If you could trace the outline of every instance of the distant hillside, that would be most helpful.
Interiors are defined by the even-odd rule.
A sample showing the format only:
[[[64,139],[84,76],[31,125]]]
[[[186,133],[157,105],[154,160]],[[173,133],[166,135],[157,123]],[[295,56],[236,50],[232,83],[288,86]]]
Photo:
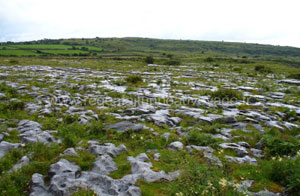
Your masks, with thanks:
[[[144,38],[97,38],[90,39],[59,39],[55,40],[51,39],[47,39],[36,41],[13,43],[1,43],[0,50],[0,55],[10,55],[10,51],[18,56],[22,56],[24,55],[19,51],[25,51],[24,56],[32,55],[38,56],[43,55],[53,55],[92,56],[113,54],[122,55],[152,55],[157,56],[169,54],[180,56],[182,57],[192,55],[202,55],[206,56],[213,55],[222,57],[223,56],[230,56],[239,57],[246,56],[254,58],[262,58],[298,60],[300,61],[300,48],[268,45],[243,43],[227,42],[205,41],[181,40],[168,40]],[[51,45],[51,47],[43,47],[40,45]],[[58,45],[64,45],[59,48]]]

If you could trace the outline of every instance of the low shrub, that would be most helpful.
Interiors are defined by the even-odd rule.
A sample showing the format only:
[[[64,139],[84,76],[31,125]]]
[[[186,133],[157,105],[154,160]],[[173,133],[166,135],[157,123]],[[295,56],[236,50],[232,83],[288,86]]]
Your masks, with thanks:
[[[7,103],[1,103],[0,106],[0,111],[8,113],[7,112],[10,110],[16,111],[17,110],[23,110],[25,106],[25,103],[21,101],[17,100],[12,100],[14,101],[11,101]]]
[[[211,97],[211,98],[216,99],[237,99],[239,100],[243,98],[243,96],[242,92],[241,92],[237,90],[222,88],[220,88],[216,91],[214,91],[210,93]]]
[[[300,80],[300,73],[296,73],[298,74],[291,74],[287,77],[289,78],[296,79]]]
[[[236,192],[233,187],[228,184],[228,181],[225,174],[221,169],[214,166],[199,162],[195,160],[188,162],[186,167],[182,169],[182,173],[179,179],[171,183],[164,188],[171,192],[170,196],[171,195],[191,195],[189,196],[196,195],[213,195],[217,196],[226,195],[236,195],[234,196],[244,195],[244,194]]]
[[[217,147],[218,143],[218,140],[212,137],[211,136],[201,132],[198,130],[193,130],[189,132],[189,136],[186,138],[185,137],[185,142],[190,145],[207,146]]]
[[[214,59],[212,57],[208,57],[204,60],[207,62],[214,62]]]
[[[280,156],[287,155],[294,156],[300,149],[300,142],[295,138],[291,136],[285,135],[284,137],[282,136],[280,131],[274,128],[272,128],[265,133],[263,137],[263,142],[265,146],[265,151],[266,155],[271,156]]]
[[[141,76],[137,75],[129,75],[131,76],[127,76],[126,81],[129,83],[136,84],[143,81]]]
[[[273,71],[269,68],[262,65],[259,65],[255,66],[255,71],[262,73],[273,73]]]
[[[299,194],[300,192],[300,159],[298,158],[294,160],[286,159],[271,161],[271,163],[267,170],[268,175],[267,175],[269,179],[276,182],[280,184],[286,188],[287,195],[295,196]]]
[[[148,56],[145,58],[145,62],[148,64],[153,64],[154,62],[154,58],[152,56]]]
[[[171,59],[166,61],[162,64],[167,65],[180,65],[180,63],[181,63],[179,59]]]

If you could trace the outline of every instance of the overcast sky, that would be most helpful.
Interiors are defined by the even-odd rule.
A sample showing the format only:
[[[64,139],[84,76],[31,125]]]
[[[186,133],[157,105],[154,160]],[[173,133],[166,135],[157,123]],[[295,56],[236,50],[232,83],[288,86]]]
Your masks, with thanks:
[[[294,0],[182,0],[180,1],[174,0],[81,0],[0,0],[0,42],[9,41],[21,41],[36,40],[46,38],[67,38],[118,37],[143,37],[173,39],[180,39],[224,41],[232,41],[294,46],[300,47],[300,0]]]

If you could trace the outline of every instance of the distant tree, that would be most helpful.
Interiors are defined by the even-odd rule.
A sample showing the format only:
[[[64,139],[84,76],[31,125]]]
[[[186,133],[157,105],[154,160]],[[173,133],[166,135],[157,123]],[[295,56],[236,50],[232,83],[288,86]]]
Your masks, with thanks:
[[[209,58],[206,58],[206,62],[213,62],[215,60],[211,57],[207,57]]]
[[[173,58],[174,55],[172,54],[167,54],[168,59],[169,58]]]
[[[145,62],[148,64],[153,64],[154,62],[154,60],[152,56],[148,56],[145,58]]]

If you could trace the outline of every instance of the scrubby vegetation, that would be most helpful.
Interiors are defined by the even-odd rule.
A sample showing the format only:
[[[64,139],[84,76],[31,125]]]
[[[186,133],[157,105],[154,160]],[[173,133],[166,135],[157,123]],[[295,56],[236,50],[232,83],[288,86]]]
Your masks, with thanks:
[[[210,93],[211,98],[215,99],[226,100],[230,101],[230,100],[234,99],[238,99],[238,100],[243,98],[243,95],[240,91],[231,89],[224,88],[220,88],[216,91],[214,91]]]
[[[0,76],[0,143],[5,146],[6,142],[20,145],[15,148],[5,151],[0,159],[0,195],[9,196],[29,195],[32,189],[30,184],[33,173],[40,173],[44,178],[46,187],[52,182],[48,174],[51,165],[64,158],[77,165],[81,171],[88,172],[92,170],[96,160],[104,156],[91,153],[90,144],[97,141],[100,146],[110,142],[116,146],[124,144],[127,150],[111,158],[118,168],[106,176],[117,180],[132,173],[132,165],[127,159],[145,153],[148,158],[143,164],[152,164],[151,170],[155,172],[162,171],[168,173],[180,170],[180,175],[172,181],[163,178],[152,183],[140,178],[135,184],[141,191],[142,195],[150,196],[217,195],[243,195],[266,190],[283,195],[298,195],[300,190],[299,179],[300,169],[299,108],[300,92],[298,87],[299,73],[299,49],[251,44],[165,40],[130,38],[78,39],[44,40],[23,43],[9,43],[0,45]],[[19,123],[23,120],[30,120],[39,124],[30,130],[30,139],[24,137],[24,132],[20,133]],[[79,187],[72,196],[88,196],[97,194],[89,187]],[[31,161],[17,171],[9,172],[25,155]],[[120,122],[125,124],[121,130],[106,127]],[[211,152],[193,149],[189,151],[190,144],[206,148]],[[69,148],[73,148],[77,155],[62,154]],[[44,144],[33,139],[44,137],[39,132],[47,136]],[[246,189],[240,190],[241,183],[252,182]],[[223,143],[229,143],[229,149],[221,147]],[[15,57],[36,55],[38,57]],[[221,164],[216,164],[213,160],[219,160]],[[208,153],[215,158],[209,159]]]

